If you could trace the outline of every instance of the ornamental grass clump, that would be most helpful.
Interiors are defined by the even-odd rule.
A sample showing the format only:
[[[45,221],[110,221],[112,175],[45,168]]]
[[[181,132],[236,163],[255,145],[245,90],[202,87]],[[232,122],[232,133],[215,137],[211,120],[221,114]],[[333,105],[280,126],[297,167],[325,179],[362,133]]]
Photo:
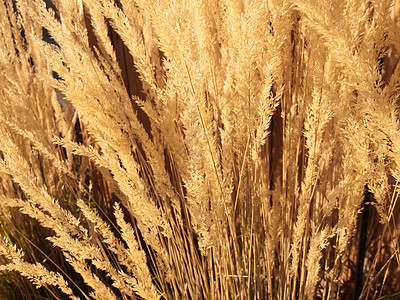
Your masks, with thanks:
[[[118,0],[2,0],[0,6],[0,299],[378,299],[400,296],[400,206],[399,202],[400,160],[400,138],[398,104],[400,85],[398,4],[391,1],[331,0],[268,0],[190,0],[186,1]]]

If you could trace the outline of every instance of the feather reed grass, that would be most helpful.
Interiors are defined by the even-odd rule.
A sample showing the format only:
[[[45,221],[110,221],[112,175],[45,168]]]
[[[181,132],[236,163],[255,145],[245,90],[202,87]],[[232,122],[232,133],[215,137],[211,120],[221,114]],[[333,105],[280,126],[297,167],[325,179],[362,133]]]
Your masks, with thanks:
[[[400,138],[398,104],[400,86],[398,1],[330,0],[237,0],[150,1],[146,0],[4,0],[0,3],[0,236],[0,299],[387,299],[400,293],[400,205],[399,201],[400,161]]]

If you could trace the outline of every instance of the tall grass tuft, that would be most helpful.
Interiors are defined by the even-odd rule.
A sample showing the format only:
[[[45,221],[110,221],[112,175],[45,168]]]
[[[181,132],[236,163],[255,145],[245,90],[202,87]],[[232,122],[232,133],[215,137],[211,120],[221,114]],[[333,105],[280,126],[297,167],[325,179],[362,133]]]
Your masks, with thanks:
[[[399,3],[386,0],[163,0],[1,0],[0,9],[0,299],[388,299],[400,294],[400,131],[398,108],[400,93],[400,48]]]

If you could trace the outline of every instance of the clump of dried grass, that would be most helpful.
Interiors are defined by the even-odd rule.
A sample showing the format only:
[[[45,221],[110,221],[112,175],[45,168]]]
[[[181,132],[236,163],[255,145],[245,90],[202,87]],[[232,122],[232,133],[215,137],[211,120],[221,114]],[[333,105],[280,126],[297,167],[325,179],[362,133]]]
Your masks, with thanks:
[[[400,157],[400,137],[397,108],[400,68],[396,63],[396,49],[400,49],[398,28],[391,18],[392,1],[320,1],[304,0],[282,1],[244,1],[52,0],[3,0],[0,6],[0,87],[2,104],[0,108],[0,179],[1,193],[0,218],[3,232],[0,247],[2,258],[1,292],[7,298],[102,299],[246,299],[375,298],[400,291],[399,216],[398,189]],[[53,43],[44,42],[47,31]]]

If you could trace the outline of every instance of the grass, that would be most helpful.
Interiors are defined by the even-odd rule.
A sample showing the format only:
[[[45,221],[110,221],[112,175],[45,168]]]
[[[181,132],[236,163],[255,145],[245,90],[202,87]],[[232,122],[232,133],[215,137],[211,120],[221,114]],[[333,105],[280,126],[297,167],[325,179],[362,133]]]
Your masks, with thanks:
[[[399,220],[400,138],[398,111],[400,68],[397,62],[399,46],[398,1],[323,0],[260,1],[198,0],[183,1],[117,0],[2,0],[0,6],[0,178],[0,299],[396,299],[400,290]]]

